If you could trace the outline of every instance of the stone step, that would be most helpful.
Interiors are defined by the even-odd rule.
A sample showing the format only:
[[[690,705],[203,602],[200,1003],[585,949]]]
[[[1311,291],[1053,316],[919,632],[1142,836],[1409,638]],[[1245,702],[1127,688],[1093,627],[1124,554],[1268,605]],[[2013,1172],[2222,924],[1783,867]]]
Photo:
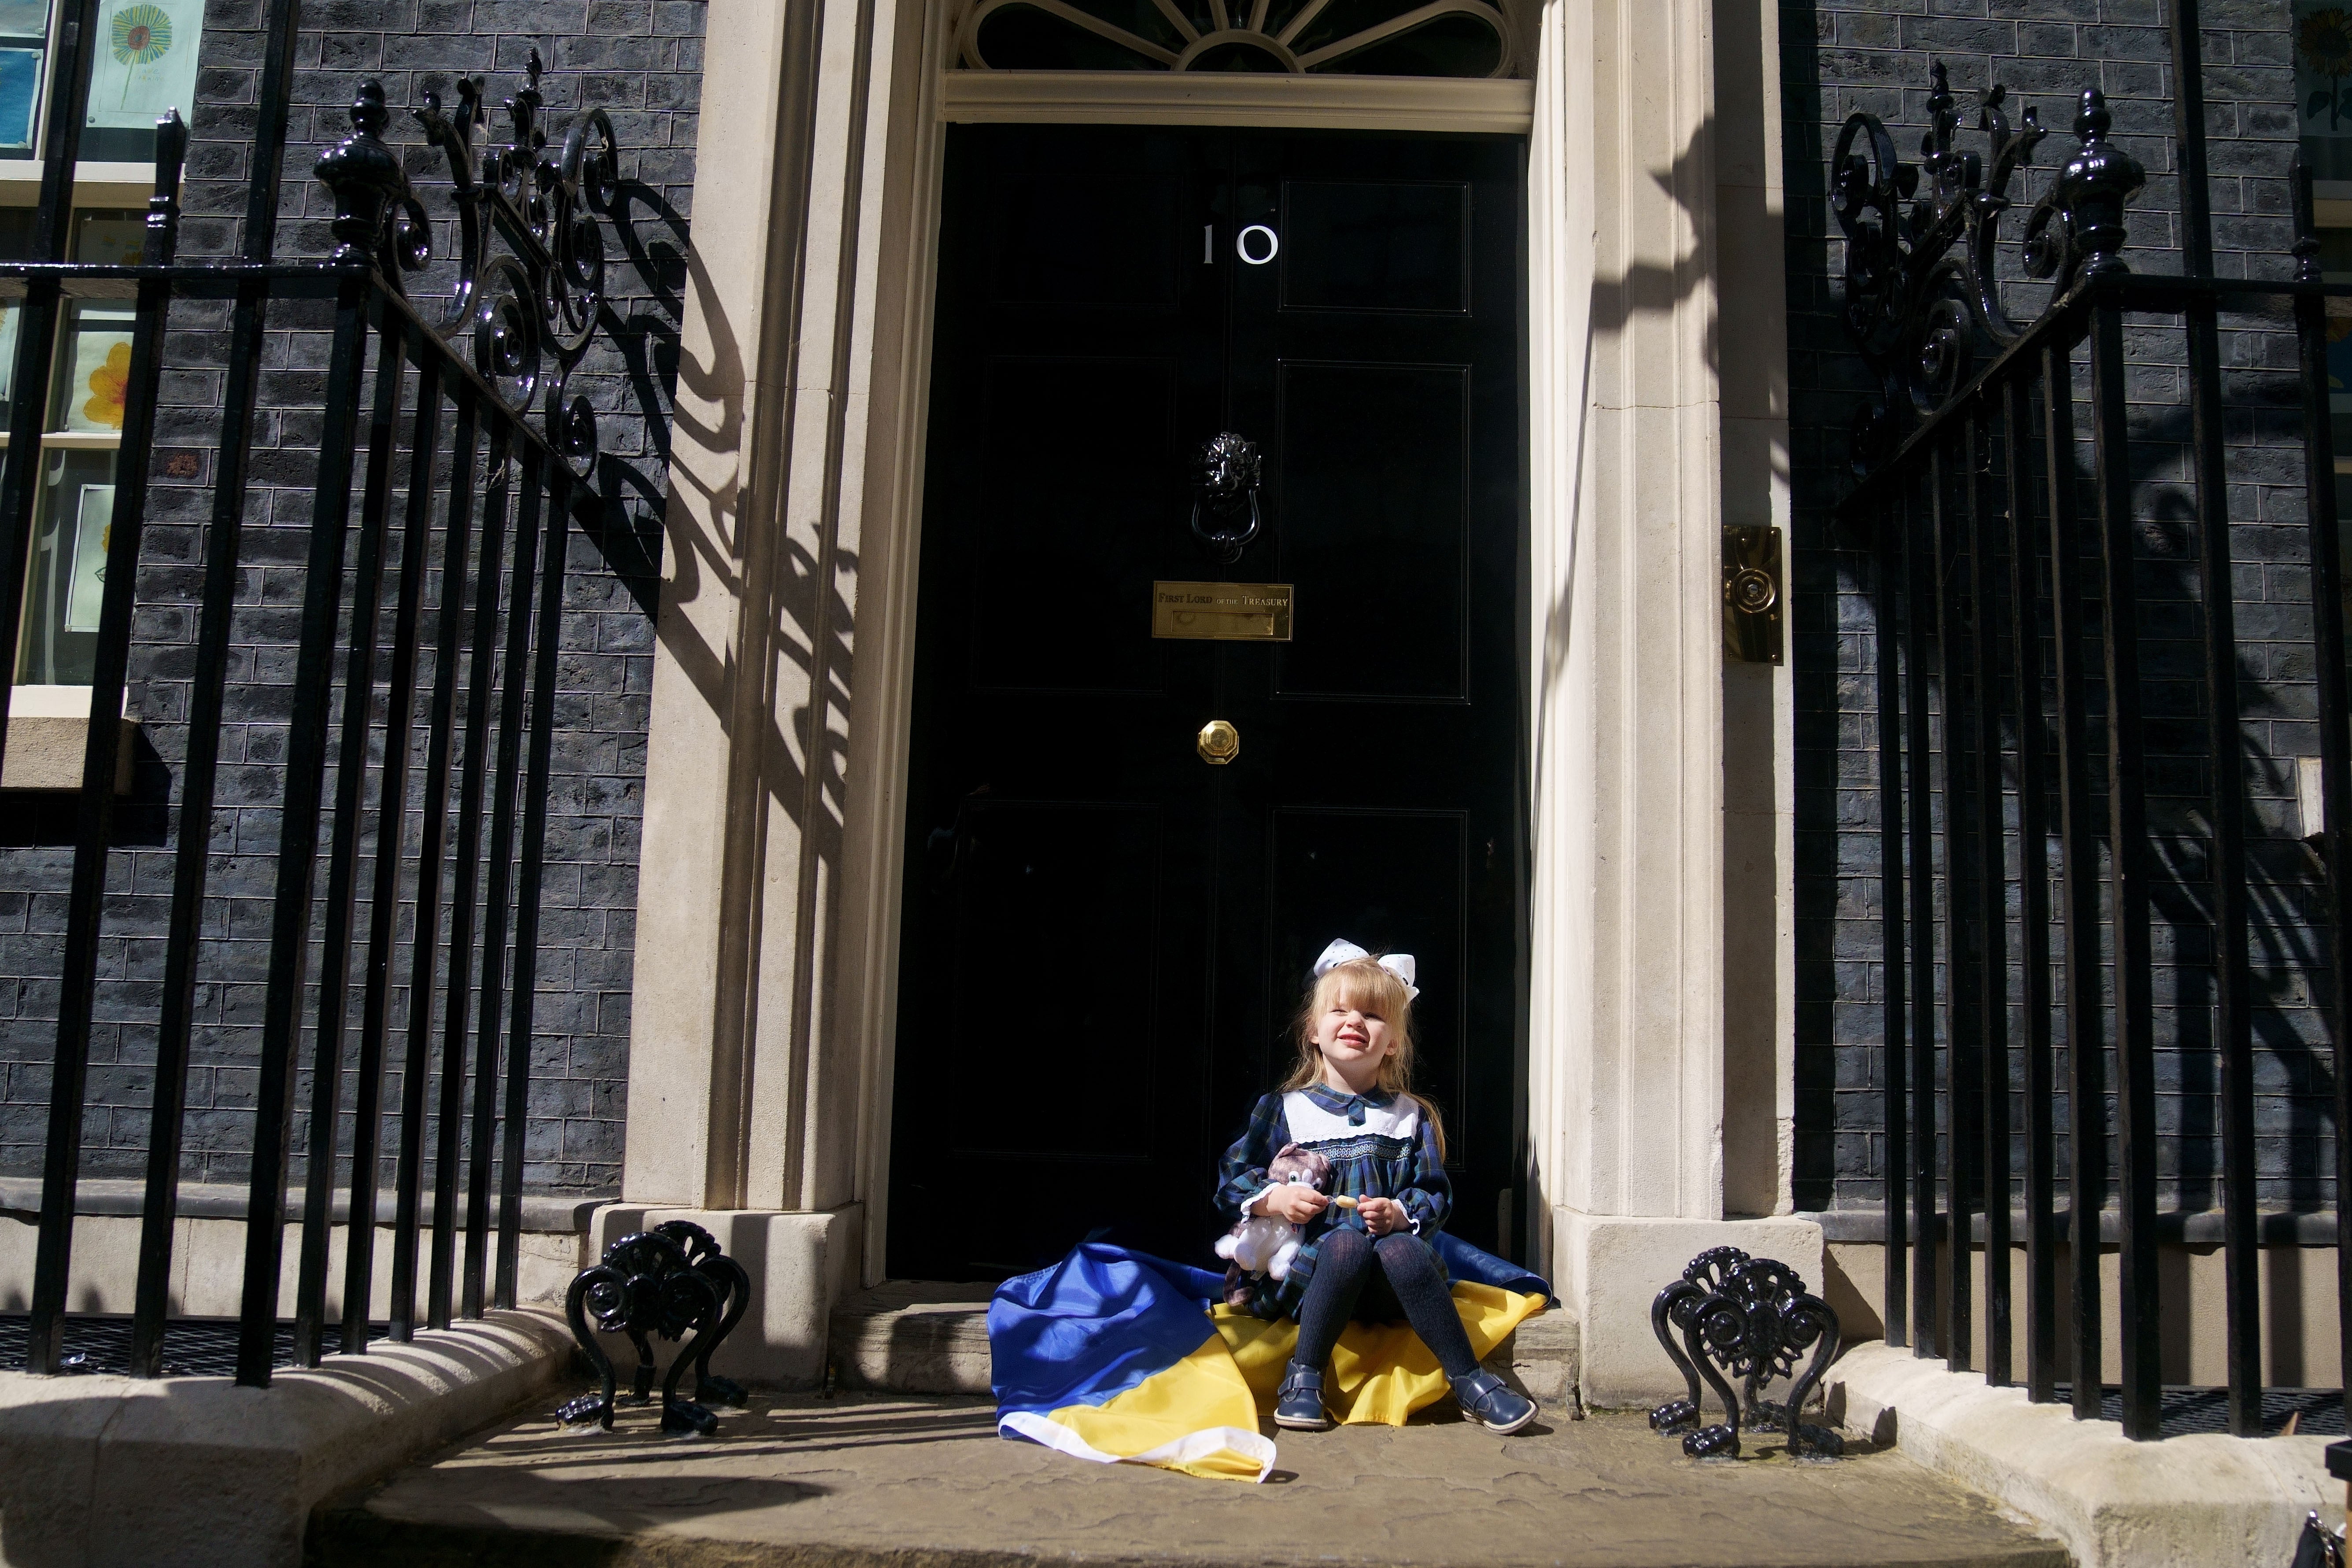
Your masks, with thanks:
[[[829,1350],[837,1387],[923,1394],[986,1394],[992,1390],[986,1319],[989,1285],[895,1281],[843,1300],[831,1314]],[[1486,1360],[1488,1367],[1517,1380],[1533,1397],[1557,1406],[1573,1403],[1579,1378],[1580,1338],[1576,1319],[1551,1310],[1528,1321]]]
[[[836,1385],[846,1388],[936,1394],[987,1394],[992,1391],[986,1314],[992,1285],[890,1281],[838,1303],[830,1316],[828,1352]]]

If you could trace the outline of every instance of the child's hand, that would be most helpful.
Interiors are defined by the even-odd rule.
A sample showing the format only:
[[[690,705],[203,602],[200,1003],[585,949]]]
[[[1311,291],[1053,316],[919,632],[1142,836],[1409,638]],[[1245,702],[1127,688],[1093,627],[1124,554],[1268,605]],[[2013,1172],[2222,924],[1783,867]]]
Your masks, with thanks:
[[[1369,1233],[1376,1237],[1412,1228],[1410,1215],[1400,1204],[1391,1199],[1378,1197],[1366,1197],[1360,1200],[1359,1209]]]
[[[1261,1210],[1293,1224],[1304,1226],[1324,1211],[1330,1203],[1327,1196],[1306,1186],[1286,1183],[1270,1188]]]

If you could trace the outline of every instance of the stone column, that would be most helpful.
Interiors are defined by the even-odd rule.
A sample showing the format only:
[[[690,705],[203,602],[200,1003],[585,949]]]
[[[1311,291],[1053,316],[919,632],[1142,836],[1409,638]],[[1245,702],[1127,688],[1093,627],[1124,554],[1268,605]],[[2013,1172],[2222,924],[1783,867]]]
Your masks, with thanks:
[[[1727,794],[1720,580],[1725,465],[1716,29],[1713,0],[1551,0],[1541,19],[1531,175],[1532,689],[1536,877],[1531,915],[1530,1128],[1536,1182],[1551,1215],[1549,1267],[1566,1307],[1581,1320],[1584,1396],[1598,1405],[1642,1403],[1675,1386],[1647,1325],[1648,1300],[1700,1248],[1727,1243],[1775,1253],[1818,1278],[1818,1231],[1795,1222],[1725,1220]],[[1776,72],[1751,43],[1739,70]]]
[[[870,1166],[877,986],[840,984],[839,948],[873,926],[869,900],[896,884],[894,800],[871,787],[853,812],[847,775],[873,748],[853,731],[891,727],[850,718],[855,693],[873,684],[853,666],[866,600],[894,601],[912,559],[874,519],[905,515],[903,452],[920,447],[893,374],[910,295],[929,287],[905,261],[918,165],[935,138],[919,107],[925,8],[916,0],[713,0],[709,7],[649,742],[623,1203],[599,1215],[596,1243],[658,1216],[702,1222],[752,1268],[759,1299],[722,1356],[743,1374],[788,1382],[818,1376],[830,1297],[860,1278],[865,1173]]]

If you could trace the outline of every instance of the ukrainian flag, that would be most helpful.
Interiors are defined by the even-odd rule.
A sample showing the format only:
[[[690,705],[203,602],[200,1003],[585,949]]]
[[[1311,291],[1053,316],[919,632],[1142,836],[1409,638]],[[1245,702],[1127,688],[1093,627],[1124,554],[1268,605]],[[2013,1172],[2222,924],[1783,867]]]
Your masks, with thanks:
[[[1000,1430],[1094,1462],[1146,1464],[1213,1479],[1262,1481],[1274,1467],[1276,1445],[1263,1433],[1297,1334],[1295,1321],[1261,1320],[1223,1305],[1223,1276],[1104,1243],[1086,1243],[1049,1268],[1004,1282],[991,1302],[989,1327]],[[1326,1377],[1326,1403],[1342,1423],[1399,1425],[1448,1391],[1434,1357],[1407,1326],[1351,1323],[1342,1334]],[[1550,1300],[1547,1282],[1448,1236],[1436,1245],[1474,1352],[1483,1358]]]

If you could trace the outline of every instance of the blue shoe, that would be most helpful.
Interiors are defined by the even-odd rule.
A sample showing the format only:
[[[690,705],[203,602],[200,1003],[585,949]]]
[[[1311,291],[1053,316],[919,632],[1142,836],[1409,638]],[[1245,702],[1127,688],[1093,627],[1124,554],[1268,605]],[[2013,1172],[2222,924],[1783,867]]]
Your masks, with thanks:
[[[1322,1403],[1322,1372],[1305,1367],[1295,1361],[1291,1363],[1279,1394],[1275,1414],[1275,1422],[1279,1427],[1306,1430],[1326,1430],[1333,1425]]]
[[[1515,1433],[1535,1418],[1538,1409],[1535,1403],[1507,1387],[1498,1376],[1482,1369],[1451,1383],[1462,1414],[1495,1433],[1505,1435]]]

